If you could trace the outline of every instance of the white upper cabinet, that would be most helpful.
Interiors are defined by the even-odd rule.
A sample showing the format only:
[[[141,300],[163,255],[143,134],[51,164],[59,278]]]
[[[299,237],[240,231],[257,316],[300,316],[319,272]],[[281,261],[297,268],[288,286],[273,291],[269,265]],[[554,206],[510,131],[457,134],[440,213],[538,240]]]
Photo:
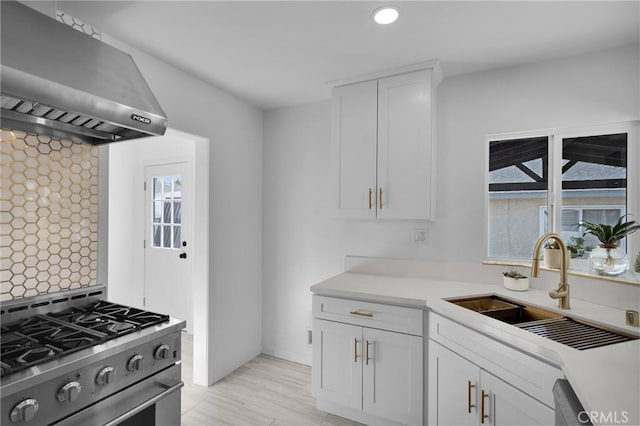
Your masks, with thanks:
[[[433,68],[414,71],[336,87],[333,92],[333,129],[332,138],[334,169],[334,213],[336,217],[348,219],[374,219],[435,220],[435,149],[434,134],[435,88],[439,80],[438,74]]]
[[[377,81],[364,82],[335,88],[333,92],[332,107],[332,131],[334,170],[333,174],[337,212],[337,217],[348,218],[375,218],[376,214],[375,206],[377,142]]]

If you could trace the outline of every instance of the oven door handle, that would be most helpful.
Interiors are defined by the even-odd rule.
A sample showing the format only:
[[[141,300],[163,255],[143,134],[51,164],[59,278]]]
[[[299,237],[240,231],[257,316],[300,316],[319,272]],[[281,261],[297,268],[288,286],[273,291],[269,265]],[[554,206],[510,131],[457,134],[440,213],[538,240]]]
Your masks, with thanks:
[[[179,382],[171,386],[164,384],[161,385],[167,389],[162,392],[151,398],[140,405],[130,410],[107,423],[104,424],[104,426],[115,426],[149,407],[154,405],[162,399],[177,391],[184,386],[184,382],[180,381]]]

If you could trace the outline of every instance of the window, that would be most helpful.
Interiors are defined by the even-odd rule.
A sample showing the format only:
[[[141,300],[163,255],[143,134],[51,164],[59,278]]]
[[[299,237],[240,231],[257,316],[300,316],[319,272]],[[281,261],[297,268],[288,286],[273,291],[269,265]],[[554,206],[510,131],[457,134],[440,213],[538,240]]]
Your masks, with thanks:
[[[489,146],[489,221],[488,225],[489,231],[488,251],[491,258],[528,258],[532,256],[533,243],[538,237],[537,232],[539,220],[539,204],[547,204],[549,179],[549,137],[538,137],[490,141]]]
[[[600,243],[594,236],[584,233],[584,230],[575,225],[584,220],[593,223],[601,223],[609,225],[613,225],[617,222],[618,218],[626,214],[626,209],[624,205],[595,205],[591,206],[573,206],[567,207],[563,206],[562,211],[562,225],[560,234],[563,240],[570,246],[575,247],[577,243],[584,249],[581,253],[571,257],[585,257],[591,249],[595,248]],[[540,206],[540,214],[539,235],[545,233],[548,228],[547,213],[547,206]],[[626,240],[621,240],[621,249],[626,250]],[[578,242],[579,237],[584,241]]]
[[[174,176],[163,176],[153,177],[153,181],[152,201],[153,205],[152,212],[152,246],[156,248],[180,249],[181,239],[182,214],[181,203],[182,192],[181,190],[182,176],[178,175]]]
[[[631,160],[637,169],[640,165],[637,158],[638,148],[631,146],[631,138],[637,142],[635,126],[625,126],[620,125],[580,132],[551,131],[545,134],[529,134],[525,136],[488,138],[487,250],[489,258],[514,260],[531,258],[534,242],[545,232],[558,232],[568,244],[575,243],[576,239],[584,238],[583,247],[595,247],[598,243],[594,236],[586,235],[576,224],[583,220],[595,223],[614,224],[619,217],[629,213],[632,219],[639,220],[632,213],[637,210],[638,179],[631,179],[627,163]],[[624,239],[620,244],[623,249],[627,249],[627,243]]]

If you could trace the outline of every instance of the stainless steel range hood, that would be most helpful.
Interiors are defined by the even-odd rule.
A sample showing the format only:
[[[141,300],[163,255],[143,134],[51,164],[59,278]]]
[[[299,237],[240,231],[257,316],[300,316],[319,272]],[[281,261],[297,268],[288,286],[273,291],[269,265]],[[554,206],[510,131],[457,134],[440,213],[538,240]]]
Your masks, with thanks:
[[[130,55],[87,35],[17,2],[4,0],[0,2],[1,26],[0,76],[1,94],[1,127],[59,137],[92,144],[99,144],[164,134],[167,126],[166,116]]]

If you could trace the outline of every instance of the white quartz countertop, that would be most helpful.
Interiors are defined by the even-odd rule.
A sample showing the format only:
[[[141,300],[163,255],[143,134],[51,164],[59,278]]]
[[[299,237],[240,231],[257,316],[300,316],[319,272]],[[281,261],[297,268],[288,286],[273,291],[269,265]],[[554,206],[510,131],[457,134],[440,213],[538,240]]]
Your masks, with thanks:
[[[546,292],[533,289],[522,292],[510,291],[501,286],[430,279],[350,273],[346,272],[312,286],[311,290],[314,294],[415,307],[427,308],[482,333],[560,367],[587,412],[596,411],[604,418],[610,413],[609,422],[616,421],[631,425],[640,425],[640,340],[581,351],[550,340],[494,319],[447,302],[445,299],[470,296],[498,295],[523,304],[532,305],[597,324],[615,328],[640,337],[640,328],[625,325],[624,311],[571,298],[571,309],[565,312],[557,307],[558,302],[550,298]],[[594,424],[601,423],[596,416]]]

